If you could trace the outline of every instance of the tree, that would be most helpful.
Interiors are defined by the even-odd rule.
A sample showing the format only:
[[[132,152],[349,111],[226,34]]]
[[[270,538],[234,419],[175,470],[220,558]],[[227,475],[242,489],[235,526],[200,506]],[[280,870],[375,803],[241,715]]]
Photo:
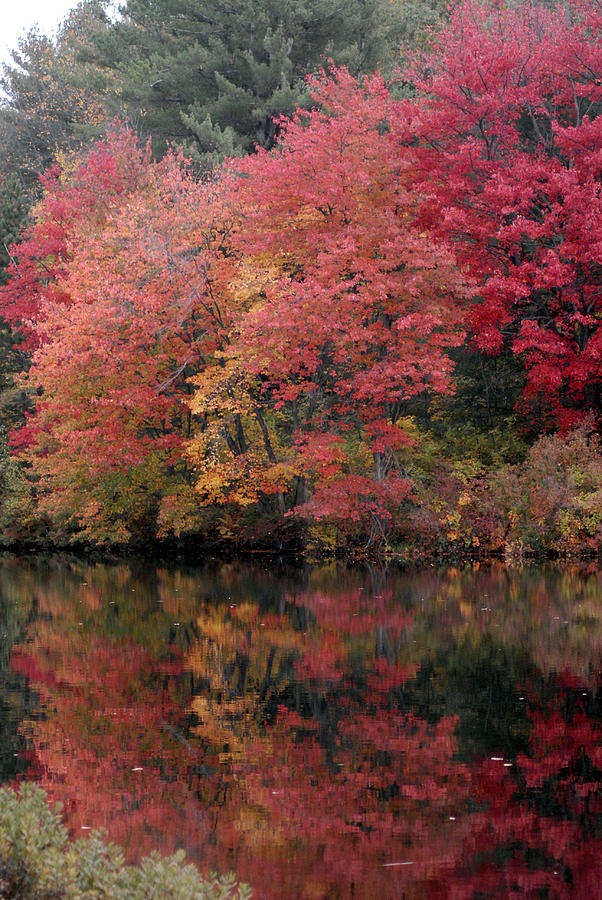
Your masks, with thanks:
[[[591,411],[598,419],[601,411],[602,350],[600,273],[602,261],[598,236],[602,220],[602,197],[600,193],[602,124],[599,80],[602,69],[601,13],[598,3],[580,0],[568,6],[543,7],[534,3],[484,5],[468,2],[455,6],[450,23],[413,71],[416,84],[425,95],[420,114],[415,116],[415,139],[420,142],[421,185],[429,184],[434,194],[423,219],[439,233],[455,240],[459,257],[479,281],[480,302],[475,304],[472,317],[473,345],[486,354],[509,352],[522,357],[528,378],[523,399],[542,425],[569,427]]]
[[[0,186],[0,283],[6,283],[7,278],[5,272],[10,260],[10,246],[18,242],[26,223],[27,214],[26,203],[22,186],[18,177],[14,173],[4,178]]]
[[[17,384],[16,376],[27,366],[28,358],[21,346],[21,337],[11,329],[10,324],[0,318],[0,421],[6,429],[22,421],[23,413],[29,406],[27,395]],[[6,284],[8,277],[7,270],[11,261],[11,246],[19,241],[26,224],[27,216],[27,204],[20,180],[13,174],[7,176],[0,185],[0,285]]]
[[[162,496],[188,476],[181,446],[191,432],[192,419],[183,402],[187,393],[186,378],[197,369],[203,353],[212,353],[218,341],[219,317],[210,301],[214,261],[218,259],[228,218],[216,185],[198,185],[187,173],[180,160],[172,154],[156,165],[128,130],[116,130],[62,175],[55,169],[45,179],[46,190],[36,222],[20,246],[12,270],[13,277],[4,290],[4,314],[26,330],[33,355],[27,383],[39,396],[34,413],[12,439],[29,464],[41,509],[70,529],[104,540],[126,539],[130,534],[154,538]],[[229,270],[225,259],[219,278]]]
[[[12,61],[4,65],[1,85],[5,96],[0,106],[0,171],[6,176],[19,176],[30,198],[39,196],[38,176],[53,163],[57,154],[77,148],[99,135],[111,114],[106,105],[107,79],[90,59],[90,45],[108,25],[102,0],[83,0],[62,23],[56,41],[32,29],[12,52]],[[116,113],[120,107],[113,105],[112,110]]]
[[[239,0],[226,6],[214,0],[209,2],[172,0],[129,0],[122,8],[122,15],[96,43],[98,64],[115,77],[119,97],[126,103],[129,116],[144,137],[152,134],[155,150],[162,153],[169,140],[184,143],[206,169],[227,156],[253,151],[255,145],[273,147],[278,132],[277,117],[293,113],[296,108],[310,100],[303,79],[329,57],[355,71],[371,71],[381,64],[388,70],[400,44],[437,19],[441,3],[402,4],[392,0],[354,0],[344,5],[335,0],[305,0],[298,2],[267,0]]]
[[[450,348],[461,343],[462,305],[470,292],[449,251],[416,225],[421,198],[410,186],[413,155],[401,145],[406,121],[379,76],[358,83],[345,68],[311,81],[315,109],[280,123],[281,133],[276,152],[262,151],[230,166],[238,176],[235,191],[244,219],[232,240],[243,257],[237,284],[248,295],[222,366],[200,373],[191,409],[215,425],[195,438],[190,453],[202,476],[198,487],[205,491],[208,480],[217,477],[236,501],[257,499],[261,491],[279,495],[281,511],[294,505],[317,518],[356,523],[373,541],[408,495],[409,485],[398,451],[409,441],[401,423],[408,399],[424,392],[443,394],[452,392]],[[224,413],[238,416],[239,440],[231,441],[224,433]]]

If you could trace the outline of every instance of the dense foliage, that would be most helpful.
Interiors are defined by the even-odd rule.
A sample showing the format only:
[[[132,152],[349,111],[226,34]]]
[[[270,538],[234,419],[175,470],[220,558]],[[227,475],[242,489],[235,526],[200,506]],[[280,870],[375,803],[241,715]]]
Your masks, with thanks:
[[[77,104],[83,128],[97,125],[119,94],[123,110],[144,109],[137,121],[149,144],[118,123],[90,147],[77,149],[85,131],[63,133],[61,158],[41,177],[42,195],[19,242],[10,251],[0,303],[17,364],[27,350],[32,364],[18,386],[7,370],[7,386],[21,398],[5,421],[24,474],[14,473],[16,495],[29,504],[20,532],[108,542],[201,535],[247,542],[299,542],[335,550],[348,545],[502,550],[597,550],[602,532],[599,431],[602,411],[601,277],[602,173],[602,14],[595,0],[576,0],[568,6],[459,3],[427,44],[413,31],[415,50],[392,80],[355,72],[392,59],[383,24],[410,36],[408,13],[372,4],[337,30],[335,9],[242,5],[228,34],[195,5],[131,1],[115,23],[93,2],[73,13],[54,47],[31,37],[29,52],[62,54],[82,67],[66,81],[56,60],[44,66],[64,89],[61,102]],[[20,228],[18,192],[7,178],[3,216]],[[303,69],[314,71],[328,42],[348,66],[332,65],[299,82]],[[9,94],[30,97],[28,75],[9,69]],[[197,163],[216,165],[224,151],[232,158],[201,179]],[[185,147],[163,152],[167,136],[179,138]],[[241,49],[250,18],[255,22],[247,51]],[[134,87],[154,79],[144,100]]]
[[[35,188],[36,175],[52,162],[56,152],[80,147],[115,116],[130,120],[144,141],[151,136],[156,153],[163,153],[171,140],[184,145],[204,170],[230,155],[252,151],[255,145],[273,146],[278,130],[277,119],[310,99],[303,79],[327,59],[349,66],[355,73],[372,71],[379,66],[388,72],[396,64],[400,45],[408,47],[424,42],[427,28],[445,17],[445,3],[440,0],[350,0],[344,5],[334,0],[304,0],[300,2],[265,0],[239,0],[225,5],[215,0],[126,0],[117,16],[110,0],[80,0],[65,20],[55,41],[34,30],[21,39],[0,82],[7,99],[0,106],[0,171],[18,170],[29,188]]]
[[[469,319],[475,345],[484,353],[497,353],[506,347],[523,359],[527,373],[525,402],[542,419],[548,416],[566,427],[578,422],[586,409],[601,414],[602,338],[598,323],[602,305],[600,239],[602,224],[601,172],[602,118],[596,117],[601,109],[602,13],[598,4],[576,0],[567,8],[548,9],[530,4],[501,6],[494,11],[471,1],[458,7],[435,49],[426,56],[417,72],[417,86],[427,94],[415,131],[422,143],[421,163],[434,194],[426,213],[437,232],[451,237],[479,283],[481,299]]]

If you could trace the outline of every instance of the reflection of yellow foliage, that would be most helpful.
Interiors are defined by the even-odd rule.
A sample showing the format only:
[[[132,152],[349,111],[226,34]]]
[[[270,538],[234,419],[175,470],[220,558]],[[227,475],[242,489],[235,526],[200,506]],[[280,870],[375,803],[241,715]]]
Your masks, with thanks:
[[[246,744],[249,739],[257,740],[257,736],[252,717],[253,709],[258,699],[253,696],[212,704],[206,696],[196,696],[192,702],[192,710],[201,722],[194,730],[219,750],[220,760],[225,763],[243,756]]]
[[[297,632],[283,627],[283,618],[272,613],[262,614],[256,604],[244,601],[236,604],[224,603],[209,606],[196,621],[200,637],[188,653],[187,667],[208,685],[206,691],[192,700],[192,710],[200,720],[196,730],[197,734],[210,743],[224,762],[241,756],[251,743],[262,746],[266,740],[262,730],[262,722],[257,720],[257,712],[261,707],[262,689],[265,697],[266,685],[282,667],[284,658],[298,651],[305,637]]]

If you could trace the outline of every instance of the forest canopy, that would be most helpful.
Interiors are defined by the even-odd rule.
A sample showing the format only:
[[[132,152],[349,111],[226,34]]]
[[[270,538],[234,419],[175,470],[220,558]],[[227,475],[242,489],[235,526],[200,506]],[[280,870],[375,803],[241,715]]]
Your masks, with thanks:
[[[554,4],[464,1],[447,8],[435,3],[371,2],[235,3],[227,16],[219,3],[130,0],[113,20],[102,2],[91,0],[74,9],[54,41],[31,33],[5,69],[0,138],[4,151],[0,207],[6,254],[0,299],[5,347],[0,414],[9,433],[0,515],[8,539],[141,543],[160,538],[338,552],[347,549],[442,552],[599,551],[602,535],[601,383],[602,241],[602,11],[596,0]]]

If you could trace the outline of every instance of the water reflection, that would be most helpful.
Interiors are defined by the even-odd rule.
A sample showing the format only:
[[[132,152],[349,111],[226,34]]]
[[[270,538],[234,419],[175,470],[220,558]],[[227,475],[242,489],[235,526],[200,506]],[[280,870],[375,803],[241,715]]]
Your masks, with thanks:
[[[24,770],[64,805],[72,830],[102,826],[135,858],[157,848],[167,853],[181,846],[203,868],[232,869],[262,897],[569,897],[596,892],[602,873],[600,695],[602,628],[602,575],[577,568],[454,570],[404,573],[326,567],[299,572],[233,563],[195,571],[142,564],[93,565],[70,559],[23,560],[7,557],[1,569],[3,694],[2,743],[5,781]]]

